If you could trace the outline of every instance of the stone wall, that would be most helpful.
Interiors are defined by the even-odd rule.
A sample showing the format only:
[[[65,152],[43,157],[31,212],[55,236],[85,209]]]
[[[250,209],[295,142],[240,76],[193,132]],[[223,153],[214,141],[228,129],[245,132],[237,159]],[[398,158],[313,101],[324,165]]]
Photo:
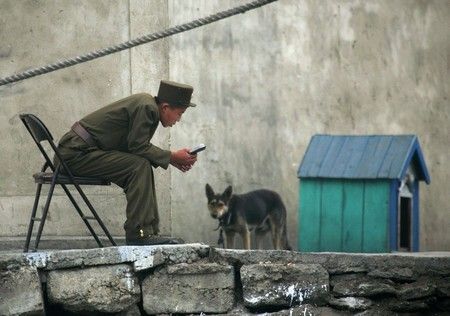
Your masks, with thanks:
[[[83,250],[51,251],[25,254],[15,253],[1,253],[0,258],[0,315],[41,315],[45,312],[49,315],[149,315],[190,314],[251,315],[265,313],[269,315],[345,315],[363,311],[365,315],[392,315],[399,312],[407,312],[417,316],[426,313],[450,313],[450,253],[402,254],[376,254],[304,253],[284,251],[253,251],[216,249],[202,244],[150,247],[136,247],[130,246]]]
[[[288,231],[291,244],[295,247],[298,236],[298,186],[297,169],[311,136],[318,133],[345,134],[418,134],[433,184],[421,187],[420,251],[450,250],[450,227],[448,183],[450,176],[450,108],[449,104],[450,8],[447,0],[375,1],[345,0],[326,1],[308,0],[281,0],[255,10],[165,39],[72,67],[5,86],[0,87],[0,165],[0,217],[10,219],[0,222],[0,242],[16,238],[22,246],[35,191],[35,185],[31,176],[42,164],[38,151],[17,115],[27,112],[36,113],[49,127],[58,140],[76,120],[108,103],[137,92],[155,93],[161,77],[193,84],[197,108],[188,110],[180,123],[170,130],[159,128],[153,141],[163,148],[177,149],[202,142],[208,145],[193,169],[185,174],[175,170],[156,170],[157,192],[160,209],[162,232],[176,235],[190,242],[216,243],[216,223],[208,216],[204,186],[208,181],[217,192],[232,184],[237,194],[264,187],[280,193],[288,210]],[[244,0],[115,0],[57,0],[35,1],[0,0],[0,76],[4,76],[132,39],[248,2]],[[44,233],[58,238],[90,235],[59,188],[55,194]],[[125,197],[118,186],[87,189],[88,195],[114,236],[123,235]]]

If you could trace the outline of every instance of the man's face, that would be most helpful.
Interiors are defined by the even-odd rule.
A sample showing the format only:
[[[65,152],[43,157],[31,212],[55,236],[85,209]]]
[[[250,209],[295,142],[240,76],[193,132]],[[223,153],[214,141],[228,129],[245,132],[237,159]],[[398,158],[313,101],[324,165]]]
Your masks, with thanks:
[[[186,110],[186,108],[173,107],[171,106],[167,103],[163,103],[161,106],[160,113],[160,120],[163,127],[172,127],[176,122],[180,121],[183,114]]]

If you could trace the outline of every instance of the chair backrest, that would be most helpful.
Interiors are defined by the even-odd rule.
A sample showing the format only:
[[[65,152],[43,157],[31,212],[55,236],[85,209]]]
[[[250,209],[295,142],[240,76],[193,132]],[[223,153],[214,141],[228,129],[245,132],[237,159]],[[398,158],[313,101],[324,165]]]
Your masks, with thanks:
[[[50,145],[52,149],[57,156],[60,162],[64,164],[64,169],[67,169],[66,163],[62,162],[62,158],[58,151],[57,147],[53,141],[53,137],[48,129],[42,121],[36,116],[32,114],[21,114],[20,118],[27,129],[41,152],[46,162],[43,167],[43,172],[48,166],[55,172],[55,168],[52,161],[44,148],[41,144],[42,141],[47,141]]]
[[[35,141],[39,143],[40,142],[45,140],[50,141],[54,140],[50,132],[43,122],[37,117],[35,115],[31,114],[22,114],[21,113],[20,118],[32,136]]]

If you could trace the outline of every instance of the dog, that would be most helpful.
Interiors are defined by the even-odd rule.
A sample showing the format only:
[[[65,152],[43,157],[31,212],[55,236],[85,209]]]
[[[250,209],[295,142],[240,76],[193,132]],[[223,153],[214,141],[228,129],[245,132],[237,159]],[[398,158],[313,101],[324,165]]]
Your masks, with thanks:
[[[255,234],[255,248],[260,250],[262,238],[270,231],[272,236],[272,240],[274,249],[282,249],[291,250],[287,237],[286,222],[286,209],[279,194],[273,191],[265,189],[261,189],[238,195],[232,193],[232,186],[228,186],[222,194],[216,194],[210,185],[206,184],[205,188],[208,208],[212,218],[219,220],[219,226],[225,233],[225,248],[234,248],[234,237],[236,232],[242,237],[244,248],[250,250],[250,233],[254,228]]]

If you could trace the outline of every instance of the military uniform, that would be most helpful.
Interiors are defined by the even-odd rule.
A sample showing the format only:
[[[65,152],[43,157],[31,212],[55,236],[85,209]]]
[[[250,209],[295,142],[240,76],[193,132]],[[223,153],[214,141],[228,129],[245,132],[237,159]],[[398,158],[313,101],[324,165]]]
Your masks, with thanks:
[[[158,107],[154,97],[144,93],[130,96],[106,106],[88,115],[78,122],[86,130],[93,140],[89,144],[84,140],[73,130],[65,134],[59,142],[59,148],[63,157],[75,175],[100,177],[110,181],[124,189],[127,201],[125,229],[127,238],[135,238],[139,235],[150,235],[159,233],[159,220],[153,172],[152,168],[160,167],[167,169],[170,162],[171,152],[160,148],[149,143],[160,122]]]

